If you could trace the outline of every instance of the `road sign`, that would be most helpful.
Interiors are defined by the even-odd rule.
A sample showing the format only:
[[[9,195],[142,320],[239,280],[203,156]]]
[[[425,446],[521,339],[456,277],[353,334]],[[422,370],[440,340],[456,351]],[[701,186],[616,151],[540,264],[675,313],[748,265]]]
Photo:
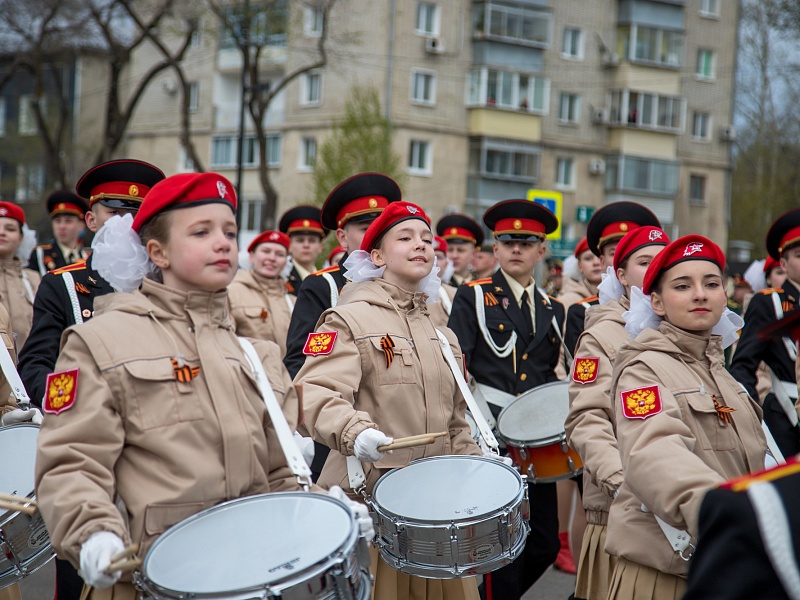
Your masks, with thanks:
[[[592,217],[595,211],[595,207],[585,206],[577,206],[576,211],[576,221],[580,223],[588,223]]]
[[[563,201],[563,195],[559,192],[545,190],[529,189],[527,193],[527,199],[542,205],[550,210],[558,218],[558,228],[553,232],[547,236],[547,240],[561,240],[561,234],[562,213]]]

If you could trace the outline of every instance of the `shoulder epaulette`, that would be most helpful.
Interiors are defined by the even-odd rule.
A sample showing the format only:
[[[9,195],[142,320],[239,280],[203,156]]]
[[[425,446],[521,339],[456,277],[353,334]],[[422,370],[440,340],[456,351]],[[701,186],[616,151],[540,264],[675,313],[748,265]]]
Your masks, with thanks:
[[[489,278],[486,278],[475,280],[468,282],[467,283],[468,286],[472,287],[476,285],[480,285],[487,284],[492,282],[492,277],[487,277]]]
[[[759,293],[764,295],[768,295],[774,293],[783,293],[784,290],[781,288],[768,288],[763,290],[762,289]]]
[[[800,472],[800,461],[794,459],[790,459],[784,464],[731,480],[720,486],[723,489],[728,489],[736,492],[746,491],[752,484],[773,481],[780,478]]]
[[[592,295],[592,296],[587,297],[580,300],[575,304],[578,304],[589,303],[600,300],[598,299],[600,298],[596,295]]]
[[[86,259],[83,259],[71,264],[54,270],[49,272],[55,275],[59,275],[65,272],[69,272],[82,270],[86,269]]]
[[[550,301],[554,301],[560,304],[563,304],[562,301],[554,296],[547,294],[546,296]]]
[[[312,274],[313,275],[321,275],[325,273],[335,272],[336,271],[340,269],[339,265],[335,265],[333,266],[319,270]]]
[[[37,245],[36,248],[40,248],[44,250],[48,250],[52,248],[53,247],[52,244],[40,244],[42,245]]]

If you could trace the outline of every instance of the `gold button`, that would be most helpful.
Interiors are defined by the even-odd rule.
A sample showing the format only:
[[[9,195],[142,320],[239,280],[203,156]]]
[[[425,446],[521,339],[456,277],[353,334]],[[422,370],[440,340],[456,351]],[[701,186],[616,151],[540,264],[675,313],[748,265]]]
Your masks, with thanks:
[[[526,353],[522,355],[522,360],[527,360],[528,358],[528,354]]]
[[[523,381],[525,381],[527,379],[527,375],[524,373],[523,372],[520,376],[520,380]]]
[[[504,330],[504,326],[505,325],[501,324],[500,323],[498,327],[500,331],[503,331]]]

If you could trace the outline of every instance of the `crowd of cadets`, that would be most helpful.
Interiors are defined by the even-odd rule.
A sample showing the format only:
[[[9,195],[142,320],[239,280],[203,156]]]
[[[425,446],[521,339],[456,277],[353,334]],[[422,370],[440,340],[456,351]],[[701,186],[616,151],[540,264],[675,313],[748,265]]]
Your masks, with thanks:
[[[46,200],[55,238],[20,257],[28,231],[21,207],[0,201],[0,334],[37,409],[19,408],[12,397],[2,409],[2,425],[43,420],[36,476],[41,507],[58,554],[56,599],[136,597],[133,585],[101,571],[121,543],[140,542],[142,554],[158,533],[207,506],[247,494],[294,488],[270,427],[226,424],[215,415],[235,409],[263,424],[257,393],[229,365],[242,360],[232,332],[265,342],[257,351],[320,486],[348,488],[344,457],[355,454],[367,467],[368,488],[386,471],[422,457],[457,453],[482,455],[466,427],[464,402],[443,360],[434,327],[444,331],[474,390],[494,419],[516,397],[546,383],[569,379],[570,411],[564,428],[584,463],[583,475],[556,483],[528,483],[531,534],[520,558],[483,578],[440,582],[400,574],[372,554],[377,599],[519,599],[557,559],[561,569],[574,572],[570,547],[578,563],[575,599],[800,598],[798,509],[785,501],[800,493],[796,363],[795,325],[767,338],[762,330],[794,313],[800,297],[800,208],[777,219],[767,236],[766,289],[752,291],[737,277],[726,296],[725,258],[715,243],[696,235],[670,241],[655,215],[639,204],[620,201],[597,210],[566,265],[546,258],[546,236],[559,226],[555,215],[526,200],[503,200],[487,210],[480,223],[467,215],[449,214],[432,226],[422,207],[402,201],[398,184],[378,172],[356,175],[339,184],[320,207],[299,205],[280,216],[277,230],[263,231],[247,246],[247,262],[236,269],[235,192],[223,177],[213,174],[166,177],[159,168],[139,160],[114,160],[89,169],[72,192],[56,191]],[[117,294],[80,240],[84,225],[95,234],[113,217],[127,215],[150,270],[137,294]],[[745,318],[728,370],[716,326],[728,322],[726,305]],[[428,430],[451,432],[431,446],[384,454],[377,446]],[[165,459],[184,487],[162,479],[147,452]],[[224,456],[200,460],[203,440],[225,445]],[[417,293],[432,271],[435,258],[442,284],[425,295]],[[761,536],[767,520],[789,540],[780,546]],[[329,231],[338,242],[321,271],[317,264]],[[344,273],[367,264],[371,275],[350,283]],[[114,506],[117,494],[125,503],[130,521],[124,524]],[[0,590],[0,600],[20,598],[18,587]],[[762,474],[767,454],[773,463],[789,463]],[[232,452],[249,464],[237,467],[225,458]],[[157,503],[191,507],[157,512]],[[168,441],[158,434],[165,425],[176,429]],[[303,412],[291,380],[303,388]],[[570,516],[573,496],[585,509]],[[190,433],[205,418],[208,431]],[[548,282],[536,282],[533,274],[545,271]]]

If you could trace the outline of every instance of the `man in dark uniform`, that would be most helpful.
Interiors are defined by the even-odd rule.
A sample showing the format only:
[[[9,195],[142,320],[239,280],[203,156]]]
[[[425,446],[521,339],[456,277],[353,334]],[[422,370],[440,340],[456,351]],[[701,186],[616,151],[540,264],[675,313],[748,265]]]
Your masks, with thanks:
[[[535,266],[543,256],[545,236],[557,228],[558,222],[555,216],[542,206],[526,200],[505,200],[486,211],[483,221],[495,235],[494,251],[501,268],[490,278],[474,281],[460,287],[456,293],[448,325],[456,334],[467,362],[467,368],[478,384],[496,391],[484,395],[494,416],[498,415],[504,403],[535,387],[558,379],[555,371],[561,356],[561,332],[564,322],[564,310],[560,302],[549,298],[538,289],[532,276]],[[522,555],[511,564],[485,577],[485,595],[496,599],[519,600],[553,562],[559,550],[556,487],[554,483],[529,484],[531,516],[531,532]]]
[[[19,373],[33,403],[41,408],[47,375],[52,372],[58,357],[62,333],[69,327],[92,318],[95,298],[115,291],[92,267],[89,258],[44,275],[34,301],[34,311],[31,332],[19,355]],[[76,187],[78,194],[89,200],[90,211],[86,213],[86,224],[92,232],[98,231],[108,219],[117,214],[134,213],[139,207],[144,196],[153,185],[164,178],[163,172],[150,164],[134,160],[114,160],[95,167],[82,176]],[[56,600],[78,600],[83,587],[83,581],[68,561],[56,560]]]
[[[601,259],[603,270],[613,265],[614,252],[619,241],[630,231],[642,226],[650,226],[661,227],[659,219],[646,207],[634,202],[618,202],[601,207],[595,212],[587,226],[587,241],[589,249]],[[571,305],[567,311],[565,341],[570,353],[574,353],[579,338],[584,329],[585,314],[588,307],[598,304],[599,300],[598,296],[591,296]]]
[[[323,247],[322,242],[327,232],[321,223],[321,211],[317,206],[300,205],[290,209],[283,214],[279,221],[279,230],[289,236],[290,240],[289,253],[292,259],[293,267],[287,279],[287,292],[297,296],[301,284],[309,274],[317,271],[315,263]]]
[[[88,208],[85,200],[68,191],[56,191],[49,196],[46,202],[52,225],[54,237],[49,243],[36,246],[31,253],[29,260],[28,268],[38,271],[43,277],[48,271],[63,267],[84,258],[89,254],[80,247],[79,238],[83,229],[84,216]]]
[[[368,227],[390,203],[401,200],[401,192],[396,182],[387,176],[377,173],[362,173],[349,178],[338,185],[329,195],[322,207],[320,216],[321,224],[326,230],[335,230],[339,244],[348,250],[357,250]],[[343,263],[349,255],[345,254],[336,265],[313,273],[302,282],[292,315],[287,336],[287,351],[283,361],[290,375],[294,378],[304,363],[305,357],[302,351],[310,333],[314,332],[318,321],[324,311],[336,305],[340,291],[345,284]],[[315,456],[311,466],[312,476],[315,481],[320,474],[329,449],[315,442]]]
[[[447,257],[454,269],[454,273],[449,281],[443,282],[456,287],[468,282],[472,279],[470,267],[476,248],[483,244],[484,236],[483,229],[475,220],[466,215],[454,213],[445,216],[439,220],[436,226],[437,235],[445,239],[448,244]]]
[[[797,395],[795,368],[797,347],[789,337],[766,340],[759,338],[759,332],[795,309],[800,297],[800,209],[793,209],[775,221],[768,232],[766,242],[769,255],[780,262],[781,266],[787,273],[787,278],[782,287],[763,290],[752,297],[744,317],[745,322],[729,370],[732,375],[745,387],[752,398],[759,399],[756,387],[758,366],[763,361],[771,369],[773,376],[772,391],[761,399],[765,422],[784,456],[793,456],[800,453],[800,430],[794,405]]]

